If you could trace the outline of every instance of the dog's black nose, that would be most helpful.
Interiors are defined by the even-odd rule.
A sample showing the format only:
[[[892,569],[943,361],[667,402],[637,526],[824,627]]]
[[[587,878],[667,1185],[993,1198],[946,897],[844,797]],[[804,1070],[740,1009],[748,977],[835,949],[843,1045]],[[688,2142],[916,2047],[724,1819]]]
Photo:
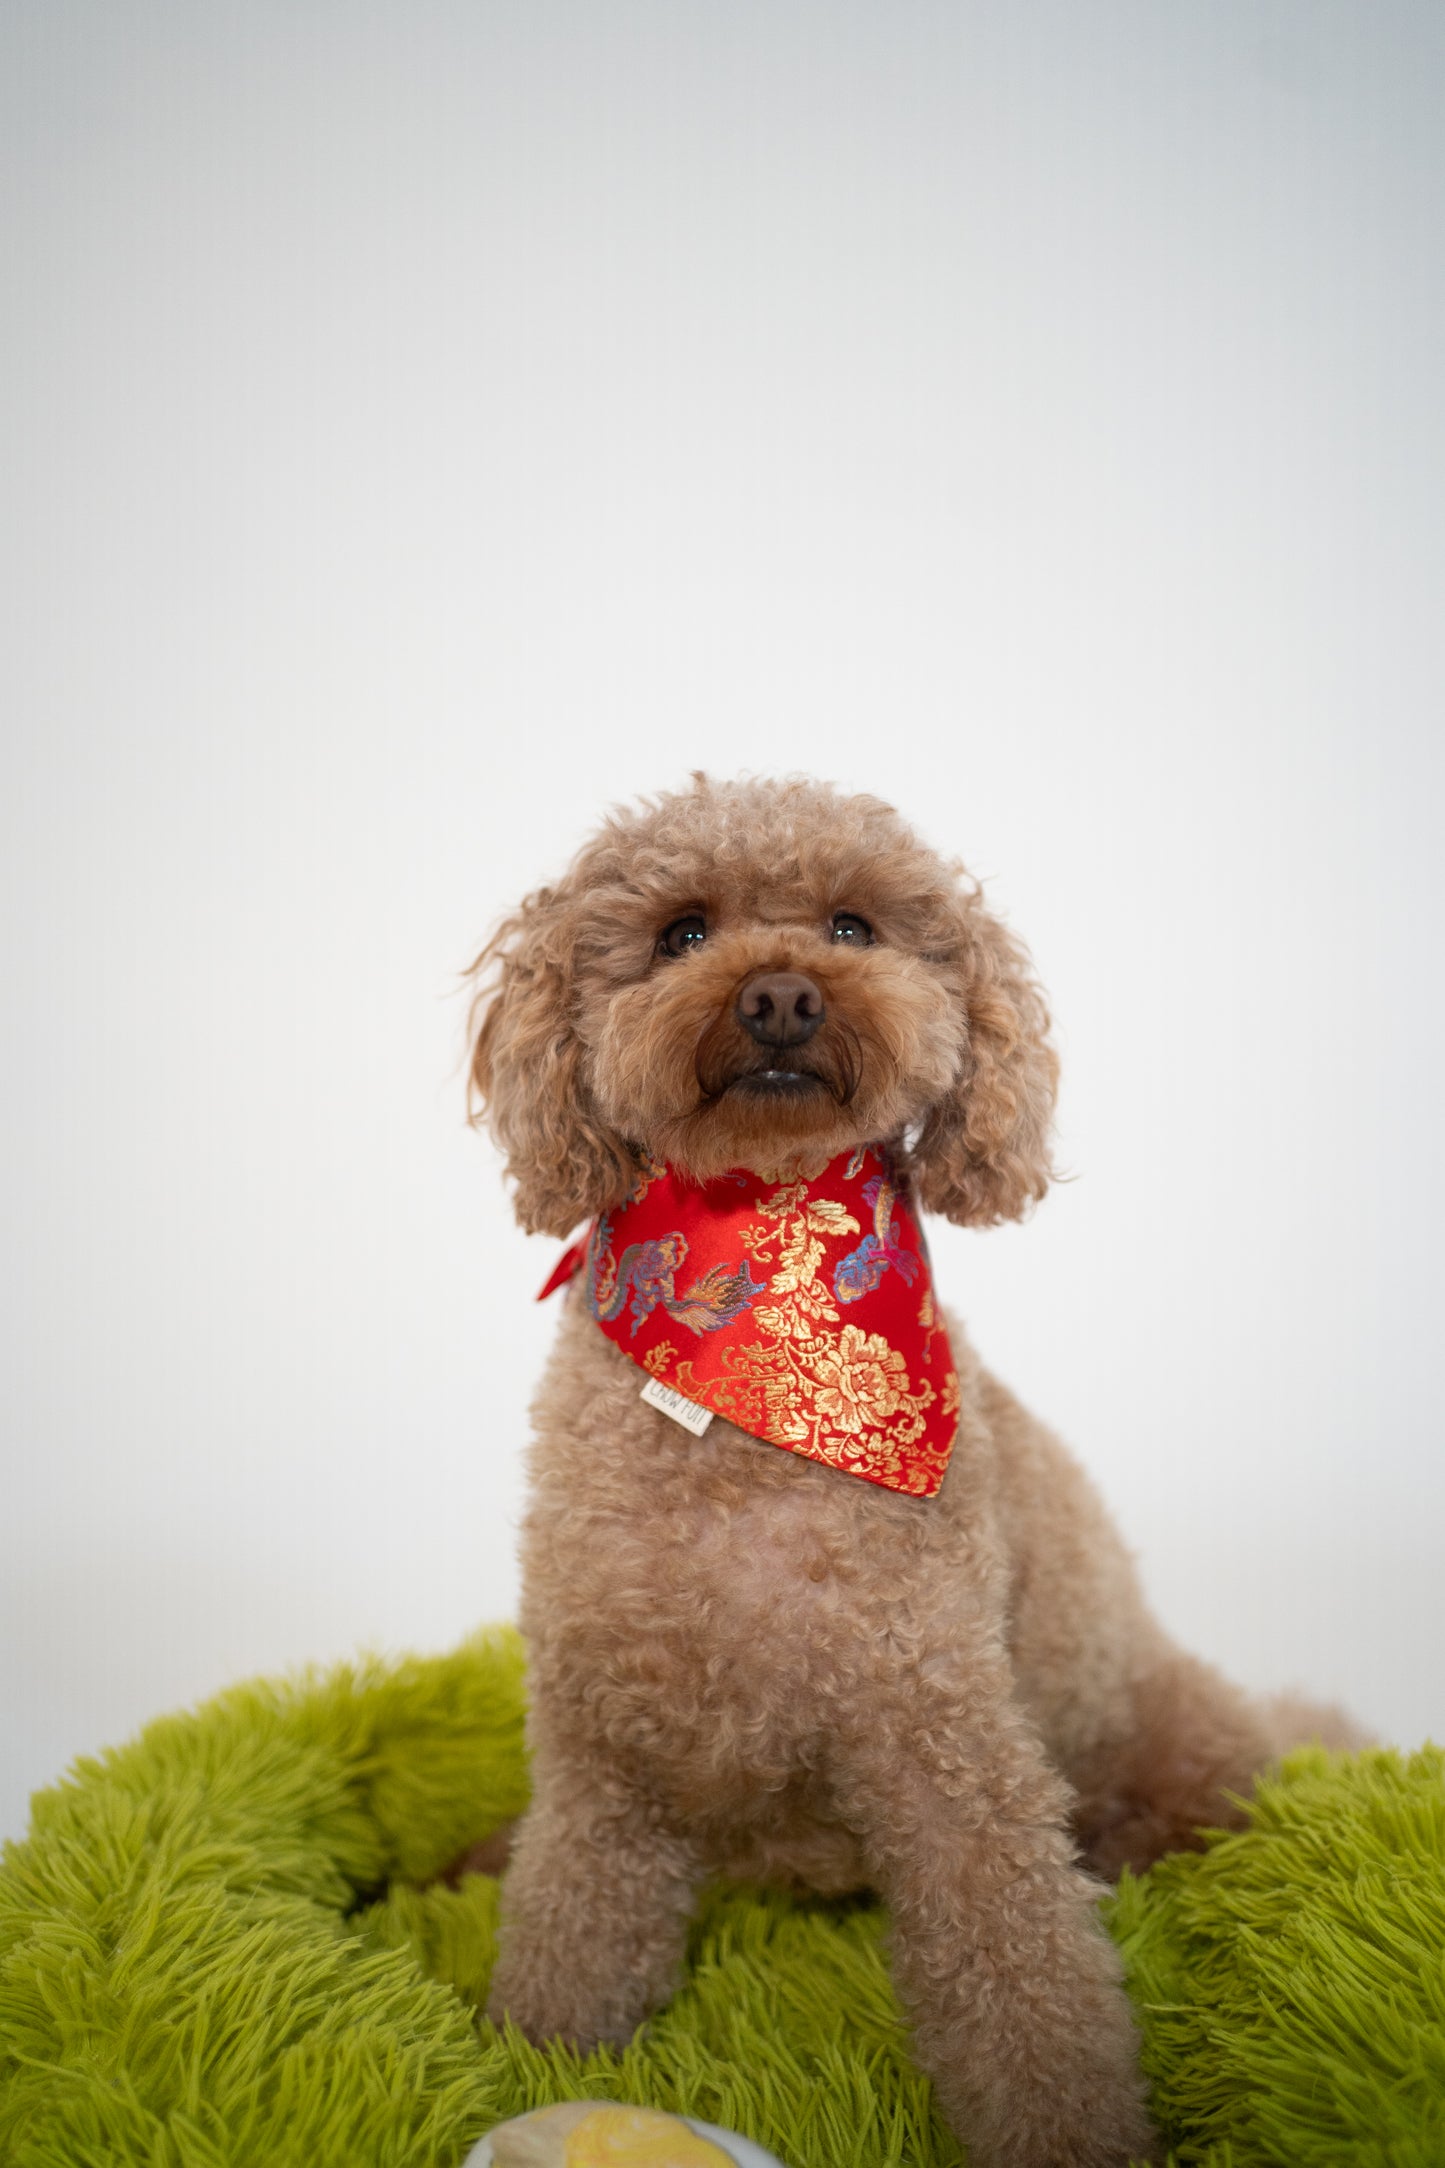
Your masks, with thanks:
[[[821,991],[811,979],[797,972],[768,972],[747,980],[736,1000],[736,1015],[746,1030],[762,1045],[778,1049],[799,1046],[811,1038],[825,1018],[825,1008]]]

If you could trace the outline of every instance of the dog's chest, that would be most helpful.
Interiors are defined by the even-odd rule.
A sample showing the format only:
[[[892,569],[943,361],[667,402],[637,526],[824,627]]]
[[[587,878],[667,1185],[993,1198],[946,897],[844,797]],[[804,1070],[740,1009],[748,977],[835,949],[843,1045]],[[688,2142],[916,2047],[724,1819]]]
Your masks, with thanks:
[[[908,1552],[860,1483],[777,1452],[718,1421],[701,1440],[664,1438],[657,1453],[613,1442],[586,1471],[570,1470],[566,1515],[555,1511],[542,1484],[533,1516],[554,1560],[566,1554],[571,1587],[586,1586],[593,1615],[607,1617],[644,1639],[683,1628],[696,1643],[710,1637],[728,1644],[788,1619],[795,1630],[866,1598],[867,1560]],[[652,1423],[667,1421],[644,1410]]]
[[[586,1684],[590,1708],[616,1743],[641,1749],[653,1776],[689,1814],[742,1813],[754,1797],[795,1781],[824,1760],[838,1689],[840,1646],[877,1650],[859,1615],[866,1607],[853,1548],[807,1496],[791,1495],[791,1487],[740,1502],[703,1496],[691,1512],[673,1507],[659,1519],[648,1510],[631,1525],[628,1542],[641,1568],[597,1589],[595,1622],[608,1634]]]
[[[648,1407],[629,1415],[626,1436],[608,1433],[583,1464],[570,1452],[556,1465],[541,1444],[527,1546],[528,1634],[567,1632],[613,1653],[604,1673],[632,1667],[686,1669],[704,1685],[709,1706],[756,1692],[749,1676],[755,1656],[764,1651],[771,1678],[804,1693],[821,1656],[852,1640],[875,1645],[890,1619],[914,1608],[938,1563],[927,1519],[931,1509],[753,1440],[719,1419],[702,1439],[689,1439]]]
[[[725,1783],[749,1770],[771,1780],[805,1762],[836,1717],[840,1688],[922,1656],[921,1642],[946,1631],[967,1571],[958,1522],[941,1500],[913,1500],[760,1442],[718,1418],[696,1439],[639,1399],[636,1369],[582,1320],[568,1322],[539,1404],[532,1501],[526,1529],[523,1618],[539,1682],[571,1705],[576,1722],[600,1725],[613,1743],[676,1765],[680,1782]]]

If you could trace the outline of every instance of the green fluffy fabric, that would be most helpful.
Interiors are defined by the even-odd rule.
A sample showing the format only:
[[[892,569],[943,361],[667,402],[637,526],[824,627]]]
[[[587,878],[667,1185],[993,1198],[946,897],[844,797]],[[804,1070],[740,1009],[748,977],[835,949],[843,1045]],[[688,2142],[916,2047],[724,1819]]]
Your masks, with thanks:
[[[455,1890],[415,1886],[524,1804],[523,1664],[516,1636],[498,1629],[449,1656],[235,1688],[192,1715],[164,1719],[37,1798],[30,1840],[7,1848],[0,1872],[0,2160],[26,2168],[452,2168],[493,2122],[556,2098],[602,2095],[680,2110],[749,2133],[795,2168],[955,2168],[960,2158],[912,2065],[888,1978],[878,1909],[715,1890],[696,1922],[686,1986],[621,2054],[544,2052],[479,2020],[495,1939],[497,1885],[477,1875]],[[1296,1756],[1261,1794],[1250,1829],[1125,1883],[1110,1908],[1142,2024],[1156,2107],[1181,2164],[1374,2162],[1409,2168],[1445,2161],[1445,1764],[1433,1748],[1416,1755]]]
[[[1179,2146],[1179,2160],[1221,2168],[1268,2162],[1315,2168],[1365,2162],[1383,2168],[1439,2168],[1445,2161],[1445,1752],[1431,1745],[1411,1755],[1376,1749],[1348,1759],[1307,1748],[1287,1758],[1277,1779],[1259,1785],[1246,1831],[1217,1836],[1205,1854],[1173,1854],[1138,1881],[1126,1876],[1109,1908],[1142,2027],[1156,2119]]]

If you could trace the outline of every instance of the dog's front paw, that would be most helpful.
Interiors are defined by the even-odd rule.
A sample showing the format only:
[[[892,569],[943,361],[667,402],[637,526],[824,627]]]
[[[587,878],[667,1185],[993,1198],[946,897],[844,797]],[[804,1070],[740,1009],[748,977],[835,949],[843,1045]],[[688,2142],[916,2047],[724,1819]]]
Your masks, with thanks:
[[[486,2005],[487,2017],[498,2027],[509,2021],[537,2046],[557,2039],[584,2055],[600,2044],[625,2045],[647,2012],[638,2009],[635,1988],[629,1993],[627,1983],[606,1987],[550,1966],[538,1967],[519,1950],[514,1957],[504,1953],[495,1970]]]
[[[1001,2028],[988,2071],[981,2070],[972,2042],[962,2068],[942,2059],[933,2061],[934,2082],[946,2117],[968,2144],[971,2168],[1123,2168],[1160,2159],[1159,2143],[1145,2107],[1145,2086],[1138,2067],[1136,2035],[1125,1998],[1113,1981],[1100,1981],[1097,1993],[1073,1997],[1071,2011],[1030,2010],[1027,2032]]]

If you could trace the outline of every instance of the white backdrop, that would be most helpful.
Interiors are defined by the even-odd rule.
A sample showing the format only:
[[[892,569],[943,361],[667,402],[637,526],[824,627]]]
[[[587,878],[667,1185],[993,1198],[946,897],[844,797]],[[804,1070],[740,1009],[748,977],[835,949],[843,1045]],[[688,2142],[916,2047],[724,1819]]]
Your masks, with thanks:
[[[372,1648],[439,1648],[511,1609],[526,1401],[555,1320],[530,1301],[556,1250],[511,1229],[491,1152],[463,1129],[457,972],[505,905],[560,867],[606,803],[709,769],[806,770],[881,792],[988,879],[1051,988],[1065,1061],[1062,1156],[1074,1175],[1022,1230],[935,1237],[940,1279],[993,1365],[1068,1435],[1113,1499],[1169,1623],[1245,1679],[1337,1692],[1396,1739],[1445,1729],[1438,1298],[1442,377],[1445,30],[1439,9],[1366,0],[1047,0],[288,5],[19,0],[0,17],[5,965],[1,1830],[69,1758],[243,1674]]]

